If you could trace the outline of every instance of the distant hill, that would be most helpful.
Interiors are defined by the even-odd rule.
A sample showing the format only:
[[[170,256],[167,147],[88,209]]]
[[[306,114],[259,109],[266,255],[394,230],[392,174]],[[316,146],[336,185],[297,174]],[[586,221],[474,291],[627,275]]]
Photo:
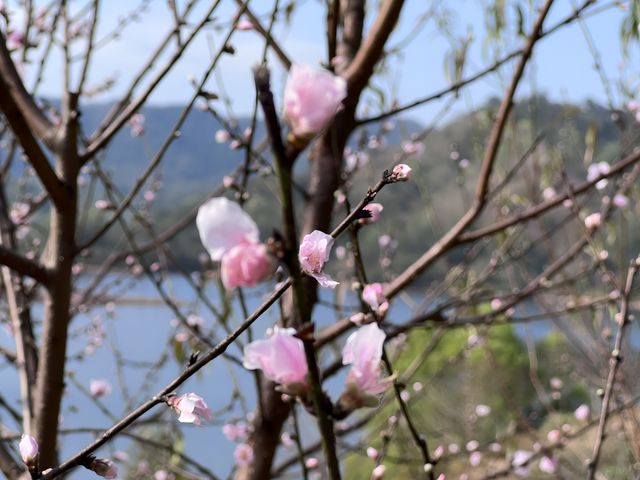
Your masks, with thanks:
[[[409,184],[389,186],[377,198],[385,207],[381,222],[364,230],[363,239],[366,253],[372,264],[378,263],[377,237],[382,233],[391,233],[401,245],[396,260],[398,269],[405,266],[420,252],[425,250],[467,208],[484,151],[486,139],[498,106],[498,100],[490,100],[486,105],[430,132],[424,140],[426,148],[422,154],[402,157],[400,142],[422,132],[423,126],[408,119],[393,120],[394,128],[385,135],[386,146],[379,149],[365,149],[371,160],[354,177],[353,201],[357,201],[368,185],[375,183],[384,169],[390,167],[402,158],[414,167],[414,178]],[[582,179],[586,176],[585,151],[587,146],[593,147],[593,161],[615,161],[620,155],[620,131],[607,108],[591,102],[580,105],[552,103],[540,96],[520,102],[515,107],[496,169],[499,177],[529,148],[537,133],[544,133],[543,146],[523,170],[528,176],[517,175],[511,194],[529,199],[532,186],[524,178],[535,179],[538,193],[548,186],[559,186],[562,170],[571,178]],[[243,163],[244,151],[231,150],[228,143],[217,144],[213,135],[221,126],[210,113],[194,110],[189,115],[153,179],[162,183],[153,203],[152,213],[158,232],[170,225],[200,203],[221,181],[223,176]],[[145,134],[138,138],[132,138],[128,125],[117,135],[99,160],[103,168],[111,174],[119,189],[128,191],[171,130],[182,109],[178,107],[149,107],[142,110],[145,118]],[[254,175],[250,199],[246,206],[255,216],[265,236],[278,224],[277,198],[273,181]],[[203,251],[193,226],[172,244],[173,251],[187,266],[195,267],[198,254]],[[109,110],[110,105],[88,105],[82,108],[82,124],[86,135],[92,131]],[[113,248],[127,248],[116,225],[98,246],[91,260],[96,261]],[[86,236],[108,216],[91,207],[83,224]],[[354,135],[352,146],[367,143],[368,137],[381,132],[381,125],[367,125],[365,133]],[[296,179],[301,186],[306,185],[307,161],[301,157],[296,166]],[[237,132],[241,133],[250,122],[245,118],[238,120]],[[505,205],[513,210],[524,207],[504,198]],[[258,142],[264,137],[264,127],[258,124],[256,136]],[[622,114],[617,119],[632,125],[631,119]],[[637,135],[639,129],[633,128],[626,135]],[[461,169],[461,159],[468,161],[468,167]],[[94,199],[103,196],[97,188]]]

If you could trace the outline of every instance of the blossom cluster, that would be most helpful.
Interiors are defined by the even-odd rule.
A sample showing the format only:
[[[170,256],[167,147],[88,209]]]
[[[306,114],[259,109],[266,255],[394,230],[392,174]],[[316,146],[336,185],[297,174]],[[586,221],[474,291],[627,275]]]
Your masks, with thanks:
[[[253,287],[270,276],[274,268],[274,264],[264,244],[259,242],[259,230],[257,225],[250,215],[245,212],[240,205],[223,197],[215,197],[204,203],[199,209],[196,219],[196,223],[200,238],[212,260],[221,264],[221,275],[224,286],[229,290],[239,287]]]
[[[380,364],[386,335],[375,322],[361,327],[349,336],[342,353],[342,364],[352,366],[345,382],[345,390],[339,401],[340,407],[347,412],[356,408],[377,405],[377,396],[391,385],[392,377],[382,378]],[[308,367],[305,355],[303,341],[297,337],[295,329],[275,327],[270,336],[265,339],[252,342],[245,347],[243,365],[250,370],[260,369],[266,378],[280,385],[283,392],[303,397],[308,391]]]

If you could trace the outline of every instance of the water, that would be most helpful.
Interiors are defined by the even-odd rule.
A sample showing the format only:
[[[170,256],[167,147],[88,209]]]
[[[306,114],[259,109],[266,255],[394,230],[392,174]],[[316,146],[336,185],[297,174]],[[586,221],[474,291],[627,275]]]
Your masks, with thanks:
[[[63,402],[61,427],[63,432],[61,456],[63,460],[88,444],[101,432],[161,389],[181,372],[185,365],[177,362],[167,341],[176,333],[171,321],[176,315],[162,303],[146,300],[159,298],[150,281],[142,280],[115,286],[113,292],[124,292],[122,298],[114,299],[115,311],[110,315],[102,305],[74,317],[68,351],[67,375],[74,377],[68,380]],[[221,425],[230,419],[241,418],[255,406],[254,377],[249,371],[219,357],[182,385],[177,394],[195,392],[204,398],[214,412],[225,412],[203,427],[177,423],[177,415],[165,406],[157,406],[144,416],[141,421],[165,411],[163,418],[170,425],[179,429],[184,436],[185,453],[221,477],[227,477],[234,463],[233,454],[236,445],[222,436]],[[214,324],[214,315],[199,303],[193,291],[182,277],[170,277],[168,284],[184,315],[197,314],[204,320],[204,331],[210,331]],[[4,365],[0,369],[0,391],[13,406],[19,406],[18,380],[14,370]],[[112,414],[112,418],[99,408],[87,393],[91,379],[106,379],[113,385],[113,393],[100,399],[100,403]],[[100,318],[106,333],[103,344],[82,360],[75,358],[86,350],[89,340],[88,327],[96,324],[95,317]],[[135,454],[130,440],[119,437],[97,452],[98,457],[110,459],[117,450]],[[277,303],[253,325],[254,338],[262,338],[266,329],[279,319]],[[246,295],[247,306],[251,311],[260,304],[273,286],[249,289]],[[316,311],[318,324],[322,326],[333,322],[330,308],[319,306]],[[344,376],[338,375],[326,384],[332,394],[339,394]],[[13,351],[13,341],[9,331],[3,329],[0,333],[0,345]],[[228,411],[235,387],[244,393],[246,410],[239,401]],[[220,311],[223,307],[217,291],[213,286],[206,293]],[[312,421],[308,418],[302,422],[310,442],[314,439]],[[239,360],[242,356],[241,348],[233,344],[227,351]],[[2,416],[3,421],[19,435],[21,427]],[[166,353],[168,358],[157,371],[151,366]],[[120,352],[125,366],[118,372],[115,351]],[[235,313],[231,315],[230,326],[235,327],[242,319]],[[71,478],[88,478],[80,468]],[[35,305],[34,319],[42,315],[41,305]],[[225,334],[217,328],[217,340]],[[192,349],[185,344],[187,359]],[[248,342],[246,334],[241,337],[242,344]],[[88,428],[95,429],[96,433],[81,431]],[[239,306],[235,303],[233,311],[240,312]],[[131,399],[127,408],[126,396]],[[125,385],[128,395],[122,390]]]

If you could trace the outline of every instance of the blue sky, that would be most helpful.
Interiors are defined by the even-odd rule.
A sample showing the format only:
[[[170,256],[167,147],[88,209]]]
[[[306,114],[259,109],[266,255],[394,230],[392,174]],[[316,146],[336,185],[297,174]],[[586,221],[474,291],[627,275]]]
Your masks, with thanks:
[[[537,47],[536,57],[519,92],[525,96],[533,91],[548,94],[552,99],[579,102],[590,99],[605,103],[606,99],[602,82],[593,67],[593,58],[578,24],[574,24],[544,40]],[[397,98],[400,104],[422,97],[447,85],[449,81],[444,73],[445,60],[450,45],[437,30],[433,18],[402,52],[402,56],[395,56],[389,60],[387,70],[374,81],[375,86],[386,92],[386,99]],[[120,38],[96,52],[88,85],[95,85],[107,76],[116,79],[115,88],[107,94],[96,97],[95,101],[109,101],[121,95],[128,82],[168,28],[171,17],[166,1],[154,0],[141,21],[128,28]],[[459,0],[443,1],[407,0],[406,6],[390,44],[394,45],[403,40],[415,26],[418,20],[433,3],[446,8],[451,12],[449,29],[453,35],[461,37],[472,31],[473,39],[465,72],[469,74],[492,62],[491,49],[487,47],[483,8],[490,4],[489,0]],[[323,39],[324,19],[324,3],[317,0],[299,0],[291,22],[277,28],[275,34],[293,61],[303,63],[316,63],[327,58]],[[236,32],[232,40],[237,55],[223,57],[218,76],[232,100],[234,112],[239,115],[249,113],[253,104],[253,90],[251,68],[261,56],[263,41],[256,32]],[[211,45],[219,45],[223,32],[210,28],[189,49],[172,74],[165,79],[150,100],[155,104],[181,104],[191,95],[190,76],[199,77],[211,57]],[[619,7],[613,7],[585,22],[601,55],[604,69],[615,84],[621,76],[632,77],[638,65],[623,64],[618,30],[625,11]],[[509,78],[510,65],[496,74],[489,76],[464,93],[452,112],[456,113],[478,106],[490,96],[500,96]],[[108,31],[138,3],[124,0],[102,1],[100,38]],[[51,61],[41,93],[47,96],[59,97],[61,87],[61,63],[59,54]],[[225,26],[236,10],[235,1],[222,0],[220,8],[215,12],[216,24]],[[562,0],[553,6],[547,26],[571,12],[572,1]],[[285,74],[277,60],[271,56],[276,96],[282,87]],[[413,110],[411,116],[426,122],[437,110],[438,104]],[[253,0],[252,6],[257,12],[268,13],[274,2],[267,0]],[[503,48],[520,46],[523,40],[507,34],[502,43]],[[368,95],[372,111],[379,107],[376,95]],[[515,1],[506,1],[509,14],[513,18]],[[209,85],[212,91],[220,92],[220,85],[213,82]],[[626,100],[616,95],[614,99],[619,106]],[[196,19],[204,10],[200,7],[192,18]],[[77,9],[85,3],[75,2]],[[526,9],[529,2],[521,1]],[[369,23],[374,16],[370,11]]]

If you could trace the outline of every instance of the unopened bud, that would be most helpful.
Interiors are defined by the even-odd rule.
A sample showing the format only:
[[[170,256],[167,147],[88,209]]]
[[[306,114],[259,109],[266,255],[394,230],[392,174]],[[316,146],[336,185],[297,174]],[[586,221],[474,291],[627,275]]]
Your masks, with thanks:
[[[394,181],[403,181],[401,182],[407,181],[411,178],[412,174],[412,168],[405,164],[399,164],[394,167],[392,171],[391,178]]]

